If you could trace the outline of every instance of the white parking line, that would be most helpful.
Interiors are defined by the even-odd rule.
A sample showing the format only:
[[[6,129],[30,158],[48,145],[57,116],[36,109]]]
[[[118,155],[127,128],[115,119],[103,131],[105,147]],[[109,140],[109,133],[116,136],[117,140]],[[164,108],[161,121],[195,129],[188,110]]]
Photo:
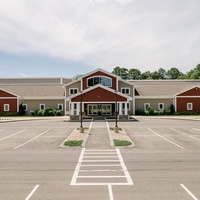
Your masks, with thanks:
[[[109,196],[110,200],[114,200],[113,196],[112,187],[111,185],[108,185]]]
[[[177,130],[172,128],[169,128],[172,130],[181,134],[186,135],[187,135],[187,134]]]
[[[200,142],[200,139],[197,138],[193,136],[190,136],[184,133],[172,128],[169,128],[174,131],[182,134],[187,136],[196,140],[199,140]],[[193,129],[194,129],[194,128],[193,127]]]
[[[161,135],[157,133],[151,129],[149,128],[147,128],[147,129],[158,136],[172,144],[182,149],[183,149],[183,147],[169,140]]]
[[[30,193],[26,198],[25,200],[29,200],[33,194],[34,194],[37,189],[38,189],[39,185],[36,185]]]
[[[193,127],[194,130],[199,131],[200,131],[200,129],[194,128]]]
[[[27,130],[28,129],[24,129],[24,130],[18,132],[5,137],[1,138],[0,141],[11,137],[18,134],[23,132]]]
[[[200,139],[193,136],[189,136],[192,138],[196,140],[200,141]]]
[[[13,149],[13,150],[17,149],[22,146],[36,139],[50,130],[52,128],[50,128],[48,129],[35,137],[19,145],[14,148]]]
[[[187,187],[182,184],[179,185],[194,199],[192,200],[199,200],[193,195],[195,194],[191,194],[193,193],[188,190],[190,189],[185,188]]]

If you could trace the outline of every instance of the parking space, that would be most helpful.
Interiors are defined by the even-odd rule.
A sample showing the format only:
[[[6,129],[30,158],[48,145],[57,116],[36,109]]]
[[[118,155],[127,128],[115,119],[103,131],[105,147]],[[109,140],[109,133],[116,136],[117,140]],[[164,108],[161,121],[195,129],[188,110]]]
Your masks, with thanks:
[[[43,199],[85,199],[89,200],[94,199],[106,199],[110,200],[133,199],[141,200],[150,199],[158,200],[156,199],[170,200],[168,199],[196,200],[200,199],[200,126],[199,121],[178,120],[164,119],[141,118],[137,121],[129,122],[118,122],[118,126],[123,128],[135,144],[135,148],[121,148],[117,149],[109,147],[106,149],[82,149],[78,147],[74,148],[59,148],[62,141],[76,128],[80,125],[78,122],[65,122],[60,119],[20,122],[1,123],[0,134],[0,200]],[[109,127],[115,127],[115,122],[109,122]],[[84,127],[89,127],[90,122],[84,122]]]

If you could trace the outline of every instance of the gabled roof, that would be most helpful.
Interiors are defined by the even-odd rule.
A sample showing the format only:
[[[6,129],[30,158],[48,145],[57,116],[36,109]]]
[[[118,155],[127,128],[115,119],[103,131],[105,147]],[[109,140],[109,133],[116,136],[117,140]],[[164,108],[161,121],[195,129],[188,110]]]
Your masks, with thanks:
[[[93,90],[97,88],[101,88],[113,93],[116,94],[116,91],[108,87],[104,86],[100,84],[98,84],[92,87],[90,87],[82,91],[82,93],[83,94]],[[132,97],[126,95],[118,91],[117,94],[117,95],[127,98],[128,100],[132,100]],[[81,95],[81,92],[79,92],[75,94],[68,97],[67,100],[69,100],[80,95]]]
[[[2,89],[10,93],[17,94],[17,96],[24,97],[46,97],[64,97],[65,91],[66,90],[62,87],[63,86],[59,84],[57,85],[53,84],[53,85],[48,84],[45,84],[41,85],[4,85],[0,86],[1,88]]]
[[[200,88],[200,85],[195,85],[197,86],[192,86],[188,87],[174,95],[175,96],[177,96],[181,94],[186,92],[195,88]]]
[[[100,68],[97,69],[92,71],[80,77],[80,79],[81,79],[88,76],[100,71],[101,72],[102,72],[111,76],[115,77],[119,79],[120,79],[122,78],[112,73],[106,71]]]
[[[9,91],[2,88],[0,88],[0,90],[11,95],[16,96],[14,97],[19,97],[19,96]]]
[[[136,97],[158,97],[156,96],[162,97],[160,96],[167,97],[171,97],[177,94],[181,91],[185,90],[187,88],[191,88],[196,86],[200,87],[200,80],[131,80],[133,81],[128,81],[136,85],[137,92],[140,94]]]

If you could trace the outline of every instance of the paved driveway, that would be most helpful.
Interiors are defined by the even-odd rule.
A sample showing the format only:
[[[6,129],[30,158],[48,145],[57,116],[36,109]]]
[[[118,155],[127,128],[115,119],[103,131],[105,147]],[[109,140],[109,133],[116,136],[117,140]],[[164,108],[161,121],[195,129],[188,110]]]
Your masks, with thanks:
[[[62,142],[75,128],[79,127],[79,123],[75,122],[65,122],[61,119],[55,119],[35,121],[23,121],[4,123],[0,123],[0,200],[13,200],[30,199],[37,200],[44,199],[69,200],[73,199],[90,200],[97,199],[119,200],[123,199],[127,200],[138,199],[136,200],[154,199],[175,200],[179,199],[184,200],[200,199],[200,122],[187,120],[143,118],[138,118],[138,122],[119,122],[118,125],[123,128],[135,143],[135,148],[121,148],[116,150],[112,148],[108,148],[99,150],[94,148],[90,149],[72,148],[59,148]],[[84,122],[84,127],[89,127],[91,122]],[[115,126],[114,122],[109,122],[110,127]]]

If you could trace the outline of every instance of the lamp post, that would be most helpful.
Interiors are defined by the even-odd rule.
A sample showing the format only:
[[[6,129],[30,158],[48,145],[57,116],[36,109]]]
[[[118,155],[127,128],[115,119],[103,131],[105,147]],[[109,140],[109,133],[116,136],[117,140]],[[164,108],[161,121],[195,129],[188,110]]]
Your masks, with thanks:
[[[80,101],[80,130],[79,128],[80,133],[83,133],[84,131],[82,124],[82,92],[81,90]]]
[[[117,123],[118,112],[117,105],[117,92],[116,90],[115,99],[115,125],[114,132],[116,133],[120,132],[119,131]]]

